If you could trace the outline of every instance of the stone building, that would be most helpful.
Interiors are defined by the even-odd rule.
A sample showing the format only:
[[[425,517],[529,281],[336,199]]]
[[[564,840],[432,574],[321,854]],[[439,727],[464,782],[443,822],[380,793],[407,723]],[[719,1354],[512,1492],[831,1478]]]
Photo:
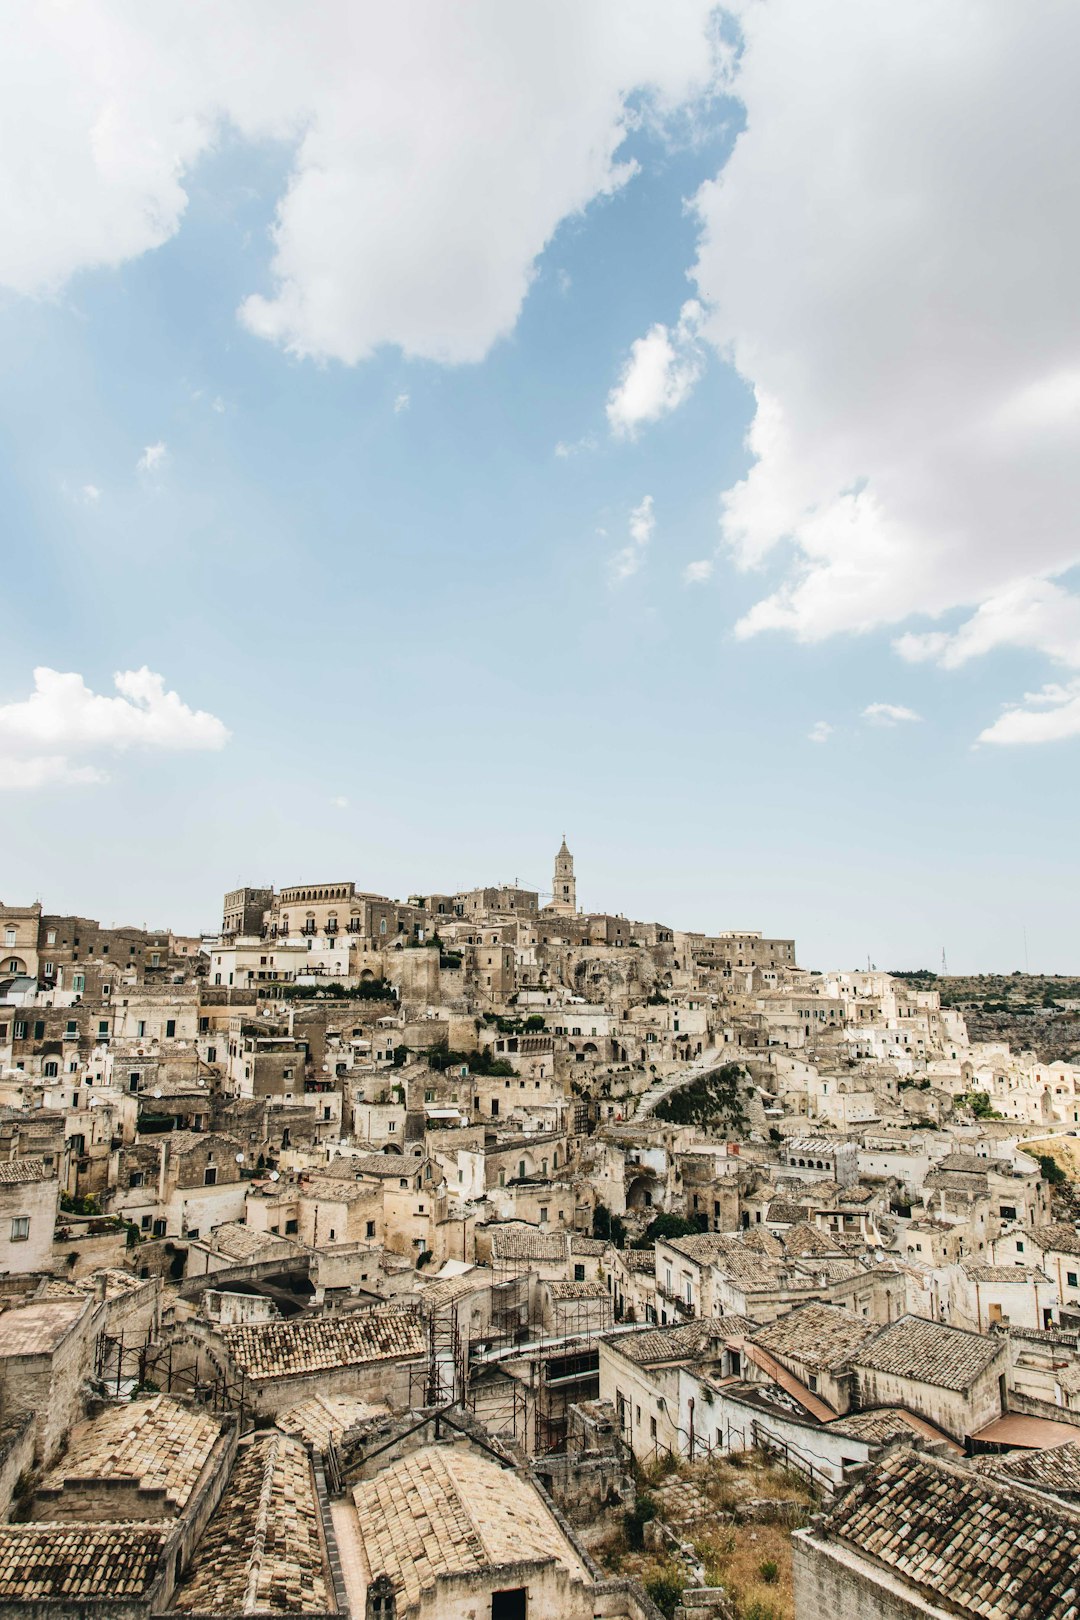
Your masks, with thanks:
[[[1080,1554],[1080,1512],[1015,1480],[995,1480],[961,1463],[903,1448],[888,1453],[845,1498],[792,1539],[797,1620],[915,1620],[916,1615],[951,1620],[961,1617],[1001,1620],[1071,1620],[1076,1613],[1076,1570]]]

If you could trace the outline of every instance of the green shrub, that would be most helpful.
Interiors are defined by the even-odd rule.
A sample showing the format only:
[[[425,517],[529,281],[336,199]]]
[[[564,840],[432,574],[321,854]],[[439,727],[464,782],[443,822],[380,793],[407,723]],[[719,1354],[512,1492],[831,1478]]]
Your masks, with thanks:
[[[631,1549],[639,1550],[643,1544],[643,1529],[645,1524],[656,1517],[656,1502],[648,1491],[639,1491],[633,1506],[624,1512],[624,1526],[627,1542]]]
[[[671,1620],[679,1603],[687,1581],[679,1567],[674,1564],[666,1564],[644,1582],[646,1593],[661,1612]]]

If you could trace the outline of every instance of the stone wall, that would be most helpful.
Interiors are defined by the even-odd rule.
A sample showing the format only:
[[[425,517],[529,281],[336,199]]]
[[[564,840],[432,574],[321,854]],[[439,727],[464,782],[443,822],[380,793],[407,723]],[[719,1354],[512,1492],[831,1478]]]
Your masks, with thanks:
[[[818,1539],[811,1530],[801,1530],[792,1535],[794,1589],[796,1620],[917,1620],[928,1615],[937,1620],[948,1620],[946,1611],[928,1603],[881,1568],[877,1569],[838,1543]]]

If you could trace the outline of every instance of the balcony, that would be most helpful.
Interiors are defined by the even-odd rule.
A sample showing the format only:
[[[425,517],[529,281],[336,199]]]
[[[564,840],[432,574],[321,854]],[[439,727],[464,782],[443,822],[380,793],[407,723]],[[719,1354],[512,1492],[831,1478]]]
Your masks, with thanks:
[[[697,1314],[695,1305],[673,1289],[669,1289],[663,1284],[657,1283],[656,1290],[658,1297],[677,1308],[684,1317],[692,1318]]]

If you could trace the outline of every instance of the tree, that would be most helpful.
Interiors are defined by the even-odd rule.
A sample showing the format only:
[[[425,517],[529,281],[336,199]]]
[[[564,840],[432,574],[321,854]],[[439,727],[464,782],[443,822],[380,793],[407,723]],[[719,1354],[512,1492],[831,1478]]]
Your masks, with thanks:
[[[658,1240],[682,1237],[695,1234],[701,1229],[698,1225],[678,1215],[670,1213],[661,1213],[650,1222],[643,1235],[632,1247],[639,1248],[649,1248]]]
[[[1068,1178],[1066,1172],[1050,1154],[1038,1154],[1037,1158],[1042,1176],[1051,1186],[1059,1186],[1066,1182]]]

